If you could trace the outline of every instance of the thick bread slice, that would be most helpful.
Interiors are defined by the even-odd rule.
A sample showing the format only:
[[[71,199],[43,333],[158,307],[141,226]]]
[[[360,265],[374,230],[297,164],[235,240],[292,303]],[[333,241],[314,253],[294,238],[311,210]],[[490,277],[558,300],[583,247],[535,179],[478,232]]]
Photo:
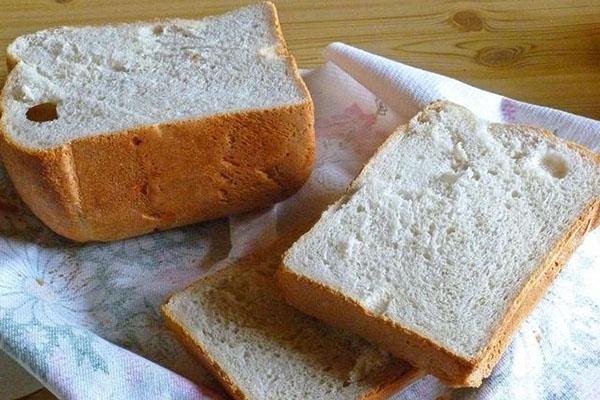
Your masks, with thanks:
[[[489,374],[521,322],[538,301],[587,231],[598,225],[600,214],[600,157],[586,148],[560,140],[548,132],[537,128],[486,123],[461,106],[437,101],[426,108],[386,141],[341,199],[323,214],[319,222],[288,250],[278,274],[279,281],[288,302],[303,311],[368,338],[392,353],[432,373],[452,386],[477,386]]]
[[[288,54],[273,4],[267,2],[218,16],[197,20],[171,20],[92,27],[66,27],[46,30],[17,38],[8,48],[10,72],[0,100],[0,153],[19,194],[38,217],[59,234],[78,241],[117,239],[242,212],[279,201],[297,190],[309,176],[314,156],[313,106],[308,92],[299,75],[294,59]]]
[[[388,397],[421,375],[420,371],[380,350],[356,336],[330,327],[322,322],[301,313],[286,304],[277,288],[274,275],[282,254],[292,241],[283,239],[273,247],[247,257],[231,267],[204,278],[183,291],[174,295],[162,309],[168,325],[180,339],[221,382],[235,399],[371,399]]]

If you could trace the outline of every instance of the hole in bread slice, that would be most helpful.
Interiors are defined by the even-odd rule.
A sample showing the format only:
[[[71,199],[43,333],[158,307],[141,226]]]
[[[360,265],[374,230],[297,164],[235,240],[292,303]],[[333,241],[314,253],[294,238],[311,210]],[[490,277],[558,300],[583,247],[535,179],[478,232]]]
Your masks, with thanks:
[[[542,165],[547,172],[555,178],[560,179],[564,178],[567,174],[569,170],[568,166],[565,160],[559,155],[555,153],[547,153],[542,159]]]
[[[31,121],[38,122],[46,122],[58,119],[57,104],[53,102],[45,102],[29,108],[26,113],[26,118]]]

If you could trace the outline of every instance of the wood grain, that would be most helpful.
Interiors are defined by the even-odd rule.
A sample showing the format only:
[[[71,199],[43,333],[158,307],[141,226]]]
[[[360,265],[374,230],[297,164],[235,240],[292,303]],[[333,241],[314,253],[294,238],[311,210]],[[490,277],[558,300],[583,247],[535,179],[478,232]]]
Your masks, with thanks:
[[[315,67],[323,63],[322,48],[332,41],[342,41],[405,63],[454,77],[482,88],[522,100],[558,108],[600,120],[600,0],[467,1],[412,0],[334,1],[291,0],[277,2],[283,29],[291,51],[303,68]],[[212,1],[184,0],[155,1],[143,0],[114,1],[109,0],[0,0],[0,47],[4,49],[17,35],[52,26],[70,24],[93,24],[118,21],[129,21],[159,17],[178,17],[195,18],[224,11],[246,3],[238,0]],[[6,77],[4,68],[0,73],[0,82]],[[38,395],[36,399],[52,398]]]

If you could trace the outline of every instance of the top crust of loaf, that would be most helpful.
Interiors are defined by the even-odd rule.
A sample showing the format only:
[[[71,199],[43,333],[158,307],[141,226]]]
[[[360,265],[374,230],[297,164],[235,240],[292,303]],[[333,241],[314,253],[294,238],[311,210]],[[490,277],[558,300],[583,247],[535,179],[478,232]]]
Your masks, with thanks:
[[[7,140],[20,147],[36,150],[52,148],[78,139],[121,132],[135,128],[168,122],[192,120],[215,115],[282,108],[310,102],[310,97],[285,46],[273,4],[266,2],[227,13],[223,15],[196,20],[175,19],[111,25],[54,28],[19,37],[8,48],[8,64],[12,68],[1,96],[2,117],[0,122]]]
[[[373,339],[395,354],[429,370],[451,384],[465,386],[478,385],[488,375],[521,320],[539,299],[584,233],[599,222],[600,156],[580,146],[562,141],[542,129],[498,124],[485,125],[465,108],[444,101],[431,104],[407,125],[391,136],[352,184],[345,196],[324,213],[321,220],[288,251],[279,275],[287,300],[304,311]],[[506,207],[487,215],[480,202],[496,201],[488,198],[483,189],[475,202],[466,203],[465,214],[479,209],[484,219],[474,232],[481,236],[488,235],[487,228],[510,229],[510,233],[497,232],[486,240],[492,246],[501,244],[502,237],[510,237],[513,244],[490,249],[478,256],[479,269],[494,265],[490,257],[498,257],[498,273],[506,280],[489,271],[475,280],[478,269],[463,269],[471,266],[467,253],[477,254],[477,239],[468,238],[467,223],[452,223],[453,207],[442,213],[430,210],[436,220],[423,228],[410,224],[410,217],[430,223],[420,213],[414,195],[422,189],[437,188],[448,196],[458,196],[463,185],[497,185],[507,193]],[[387,238],[379,238],[368,223],[355,233],[350,222],[337,221],[348,213],[351,221],[362,221],[361,215],[390,214],[379,222],[383,231],[388,225],[395,225],[386,235],[394,239],[389,243],[402,247],[405,242],[398,234],[424,235],[427,242],[442,244],[426,253],[402,248],[402,253],[387,259],[394,252],[386,247]],[[412,155],[400,152],[406,159],[405,168],[396,168],[395,150],[408,146],[422,135],[433,141],[412,148]],[[380,210],[376,203],[386,204],[386,197],[393,196],[387,187],[400,190],[400,197],[394,197],[414,218],[393,207]],[[483,164],[487,153],[474,151],[476,141],[489,152],[498,152],[498,164]],[[362,245],[373,250],[378,263],[371,265],[365,255],[352,259],[352,251],[362,254]],[[322,304],[327,301],[348,308],[347,313],[327,314]],[[458,134],[446,136],[438,125],[445,123],[450,131],[470,131],[475,135],[470,140]],[[529,262],[518,261],[519,245],[532,246]],[[528,212],[535,212],[535,232],[522,223]],[[466,245],[452,242],[451,235],[466,236]],[[425,309],[418,311],[402,301],[409,298]],[[454,258],[462,254],[462,246],[476,246],[464,254],[460,264]],[[420,276],[415,263],[428,272],[425,280],[413,279]],[[483,303],[469,302],[470,296],[482,295]],[[479,284],[502,285],[497,291],[492,286],[483,291]],[[397,283],[388,290],[383,276]],[[462,271],[467,273],[462,279],[452,275]],[[399,182],[392,184],[389,177],[395,174]],[[508,217],[501,225],[492,219]],[[430,173],[432,181],[419,176]],[[441,159],[435,147],[442,146]],[[428,286],[440,284],[430,293]],[[337,232],[331,222],[345,231]],[[454,327],[447,322],[458,319]],[[438,283],[437,271],[443,272]],[[508,265],[516,265],[507,273]]]

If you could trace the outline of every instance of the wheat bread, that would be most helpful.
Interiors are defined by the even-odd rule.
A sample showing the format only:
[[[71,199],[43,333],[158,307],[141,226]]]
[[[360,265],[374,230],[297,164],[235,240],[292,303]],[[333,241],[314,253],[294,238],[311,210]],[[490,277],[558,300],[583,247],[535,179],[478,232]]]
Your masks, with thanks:
[[[345,195],[325,212],[315,226],[295,243],[285,255],[278,279],[287,301],[302,311],[359,334],[418,367],[425,369],[452,386],[478,386],[491,371],[519,325],[543,294],[587,231],[598,225],[600,202],[600,157],[588,149],[561,140],[541,128],[487,123],[463,107],[447,102],[436,102],[427,107],[386,141],[351,185]]]
[[[380,350],[357,336],[331,327],[318,320],[303,314],[286,304],[277,288],[274,275],[281,260],[281,254],[291,243],[287,235],[272,246],[244,258],[234,265],[202,279],[185,290],[172,296],[162,308],[167,324],[179,338],[221,382],[234,399],[366,399],[385,398],[393,394],[421,375],[420,371]]]
[[[10,73],[1,96],[0,152],[9,174],[23,200],[42,221],[59,234],[78,241],[117,239],[242,212],[279,201],[297,190],[309,176],[314,156],[313,106],[308,92],[288,51],[280,29],[274,4],[266,2],[218,16],[195,20],[164,20],[93,27],[68,27],[49,29],[17,38],[8,48]]]

